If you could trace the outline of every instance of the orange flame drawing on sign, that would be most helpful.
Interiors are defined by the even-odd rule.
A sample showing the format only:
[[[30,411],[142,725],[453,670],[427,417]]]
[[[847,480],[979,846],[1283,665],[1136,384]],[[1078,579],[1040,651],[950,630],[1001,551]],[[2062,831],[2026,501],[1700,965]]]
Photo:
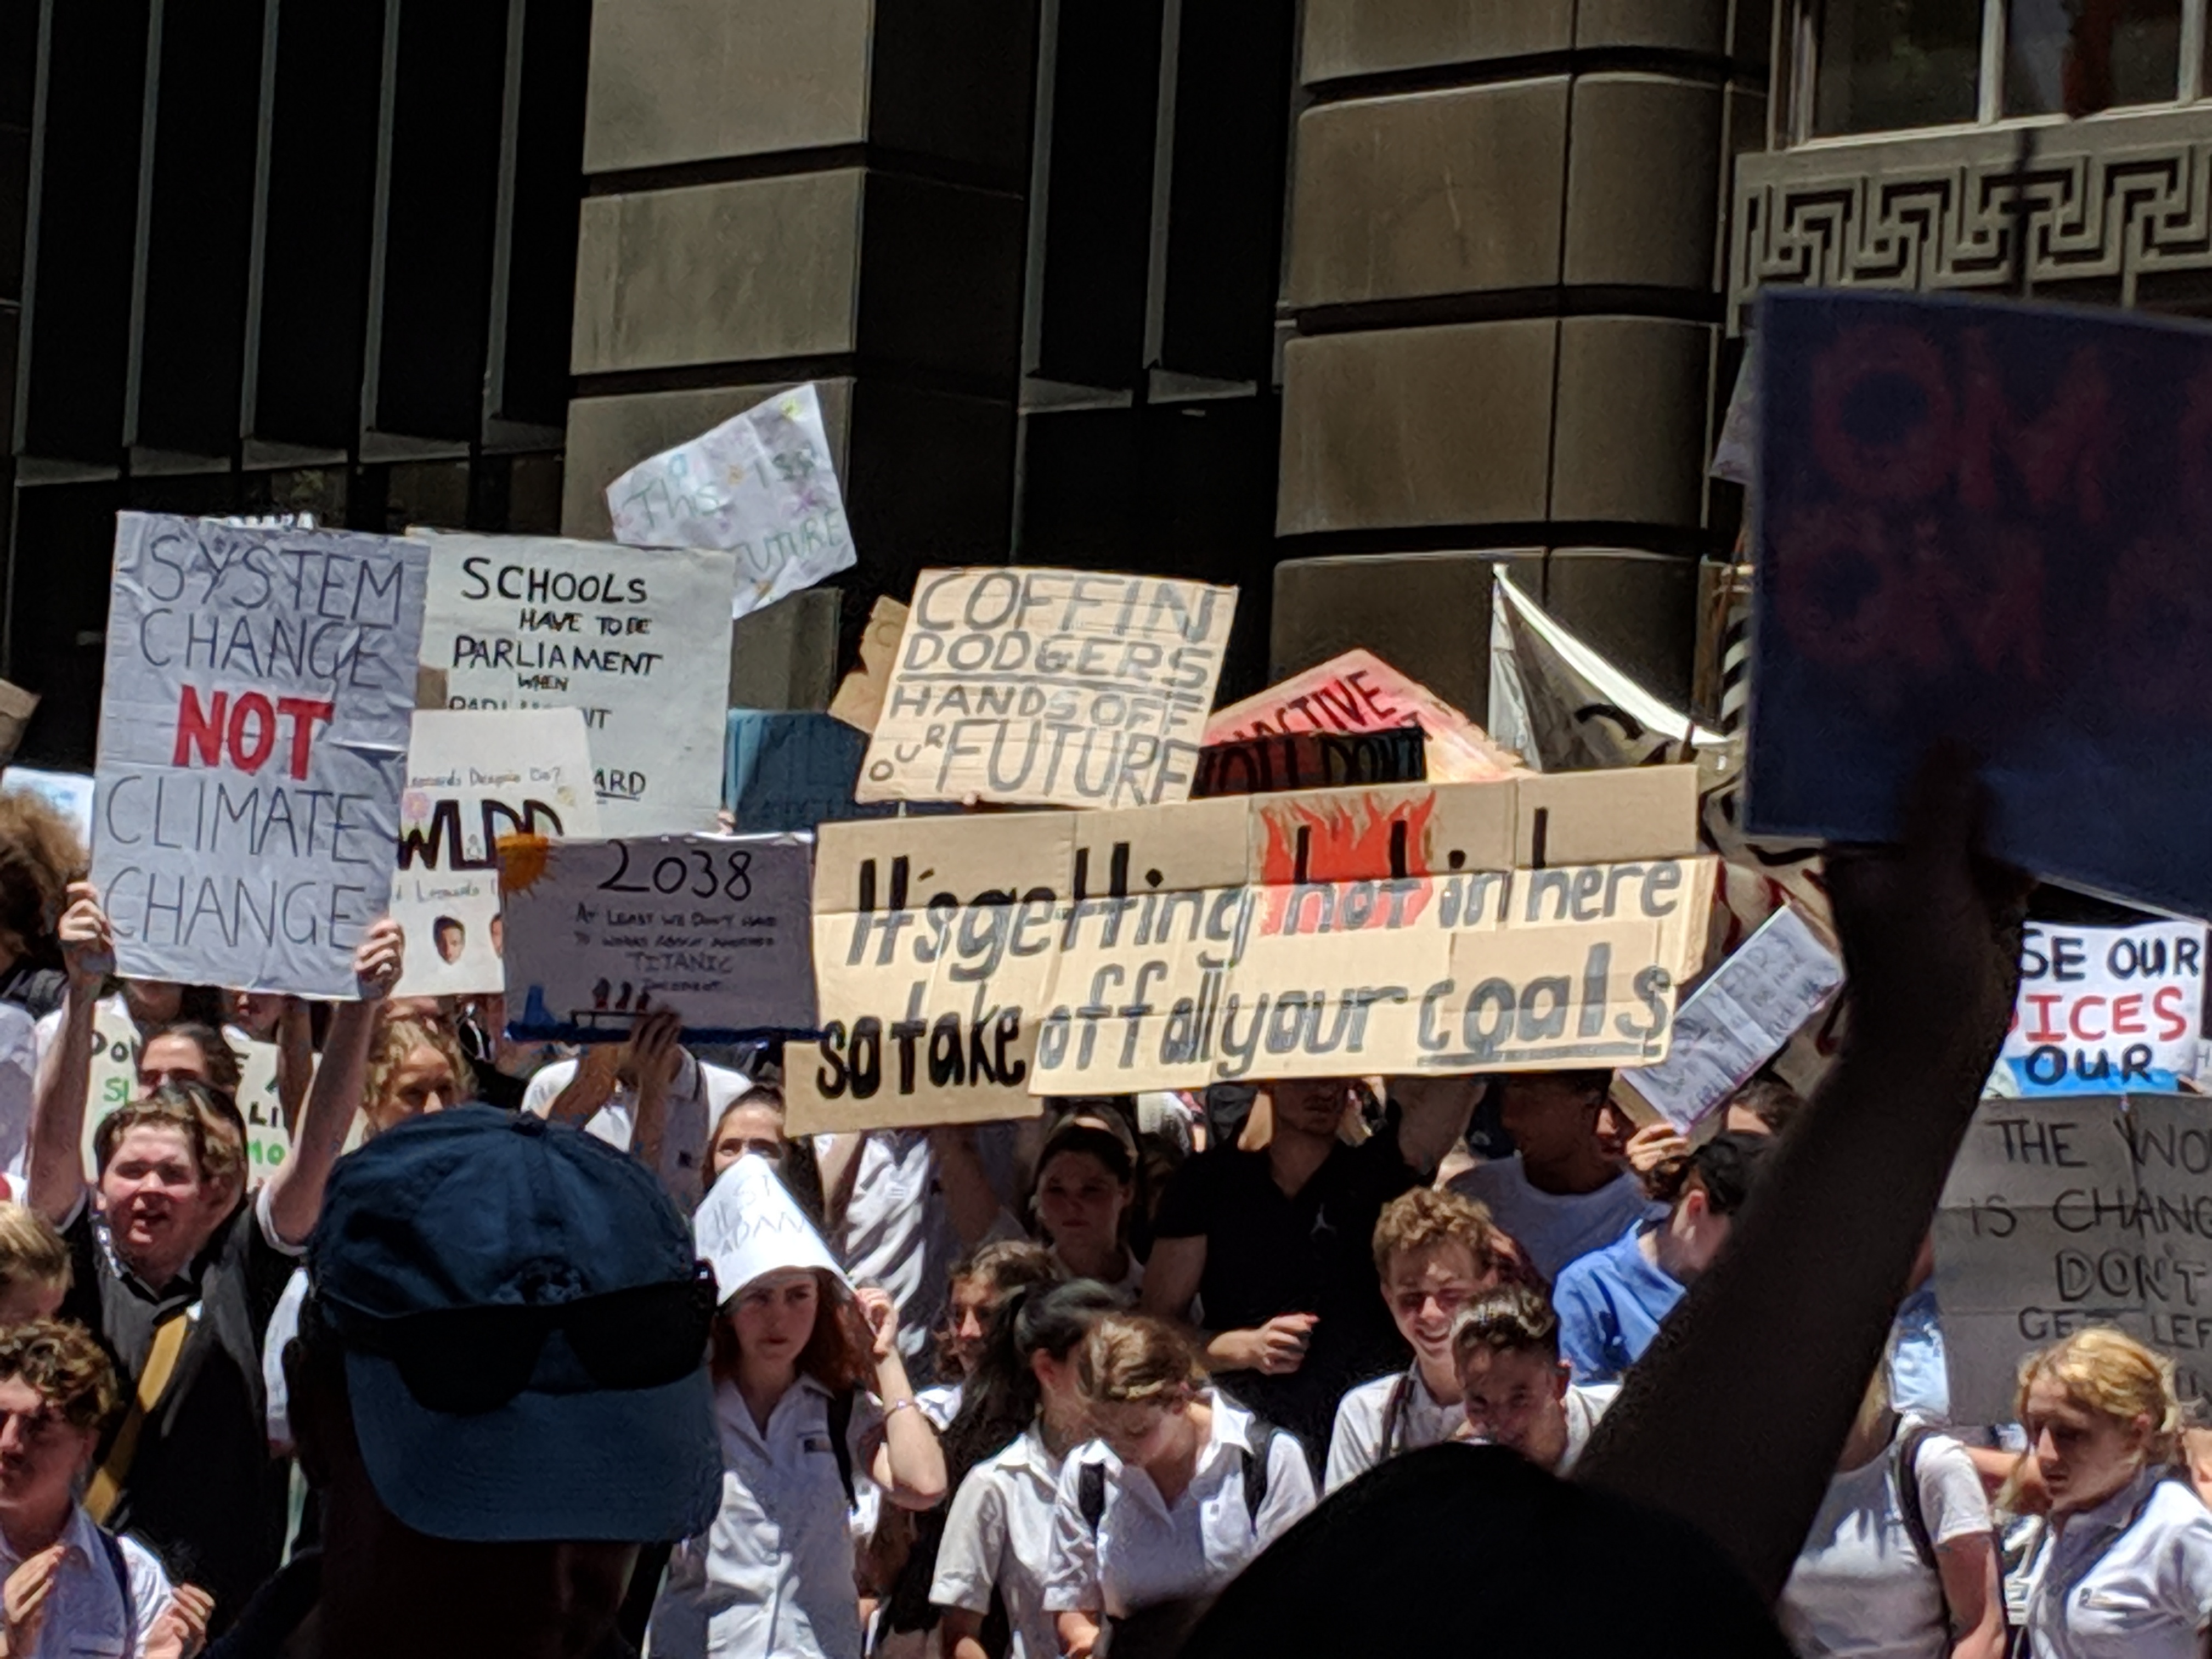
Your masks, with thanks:
[[[1402,875],[1414,878],[1430,876],[1427,834],[1436,804],[1431,793],[1385,805],[1371,796],[1340,805],[1287,801],[1261,805],[1267,836],[1261,856],[1261,878],[1269,890],[1263,925],[1270,932],[1279,927],[1300,875],[1299,840],[1304,840],[1304,878],[1307,884],[1389,880],[1401,871],[1394,870],[1394,847],[1402,848]],[[1404,902],[1405,920],[1416,918],[1430,899],[1426,882]]]

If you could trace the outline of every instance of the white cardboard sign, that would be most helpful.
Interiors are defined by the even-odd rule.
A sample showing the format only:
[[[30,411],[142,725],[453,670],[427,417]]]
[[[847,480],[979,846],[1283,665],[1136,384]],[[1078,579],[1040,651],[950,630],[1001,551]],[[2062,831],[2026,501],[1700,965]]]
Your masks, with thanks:
[[[2112,1092],[2118,1090],[2171,1088],[2176,1077],[2195,1073],[2203,1008],[2205,929],[2195,923],[2159,922],[2116,929],[2031,923],[2023,932],[2021,984],[2014,1016],[1999,1059],[2019,1093]]]

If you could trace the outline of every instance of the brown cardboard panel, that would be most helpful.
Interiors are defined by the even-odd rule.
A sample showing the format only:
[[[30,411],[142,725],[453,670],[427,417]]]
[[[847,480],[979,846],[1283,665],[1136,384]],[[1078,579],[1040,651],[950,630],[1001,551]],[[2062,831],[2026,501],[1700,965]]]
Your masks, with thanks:
[[[827,711],[850,726],[872,734],[879,719],[884,694],[908,617],[908,607],[902,602],[887,595],[877,598],[864,629],[860,647],[861,665],[846,675]]]
[[[1514,862],[1523,867],[1613,861],[1655,857],[1687,858],[1698,853],[1697,767],[1688,764],[1527,775],[1517,781],[1520,818]]]

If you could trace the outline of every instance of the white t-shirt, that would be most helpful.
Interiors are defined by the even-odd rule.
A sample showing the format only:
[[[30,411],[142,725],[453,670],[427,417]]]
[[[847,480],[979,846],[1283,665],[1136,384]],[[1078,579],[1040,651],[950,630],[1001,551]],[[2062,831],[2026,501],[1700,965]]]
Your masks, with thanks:
[[[723,1462],[721,1504],[708,1532],[677,1545],[650,1620],[650,1650],[657,1659],[696,1659],[707,1655],[779,1656],[779,1659],[858,1659],[862,1650],[848,1504],[829,1436],[830,1392],[803,1376],[776,1402],[764,1431],[757,1426],[735,1384],[725,1381],[715,1389],[715,1412]],[[862,1448],[884,1421],[878,1404],[863,1393],[857,1398],[848,1435],[856,1480],[866,1465]]]
[[[916,1390],[915,1397],[917,1407],[941,1434],[958,1413],[963,1396],[964,1384],[961,1382],[952,1382]]]
[[[2148,1470],[2105,1503],[2072,1516],[2045,1530],[2042,1545],[2030,1563],[2025,1627],[2033,1659],[2198,1659],[2202,1634],[2212,1615],[2212,1516],[2189,1482]]]
[[[76,1505],[62,1534],[69,1549],[54,1577],[38,1639],[14,1659],[144,1659],[149,1630],[174,1599],[172,1584],[158,1559],[145,1547],[128,1536],[118,1535],[130,1593],[128,1607],[106,1547],[88,1513]],[[21,1565],[21,1559],[0,1535],[0,1583]]]
[[[1217,1591],[1314,1506],[1316,1498],[1306,1459],[1294,1436],[1278,1432],[1268,1447],[1268,1487],[1256,1516],[1247,1510],[1243,1462],[1253,1444],[1254,1419],[1249,1413],[1217,1393],[1212,1396],[1212,1425],[1189,1486],[1171,1507],[1164,1503],[1152,1478],[1140,1468],[1126,1468],[1103,1441],[1091,1442],[1071,1453],[1062,1467],[1054,1502],[1052,1542],[1046,1573],[1044,1607],[1052,1613],[1100,1610],[1116,1619],[1161,1602]],[[1103,1465],[1104,1504],[1095,1532],[1081,1512],[1081,1471],[1086,1464]]]
[[[687,1052],[667,1095],[659,1175],[664,1187],[687,1213],[703,1196],[707,1141],[720,1113],[751,1086],[742,1073],[697,1060]],[[611,1097],[583,1126],[586,1132],[618,1148],[628,1152],[635,1132],[636,1094],[629,1085],[618,1084]],[[523,1099],[523,1109],[540,1117],[547,1116],[556,1097],[574,1078],[580,1062],[570,1059],[548,1065],[531,1078]]]
[[[262,1364],[266,1398],[265,1418],[267,1435],[272,1451],[288,1454],[294,1444],[289,1414],[289,1386],[281,1359],[285,1347],[297,1334],[301,1309],[310,1285],[307,1269],[303,1267],[295,1269],[281,1296],[264,1333]]]
[[[1547,1280],[1556,1280],[1562,1268],[1579,1256],[1612,1243],[1631,1227],[1662,1208],[1651,1202],[1633,1176],[1625,1172],[1592,1193],[1566,1196],[1543,1192],[1528,1184],[1518,1153],[1467,1170],[1449,1182],[1451,1191],[1487,1206],[1494,1223],[1522,1248],[1533,1267]]]
[[[1899,1458],[1893,1444],[1858,1468],[1840,1472],[1832,1478],[1782,1596],[1778,1613],[1785,1633],[1802,1659],[1853,1655],[1856,1659],[1942,1659],[1949,1650],[1947,1608],[1938,1573],[1922,1563],[1906,1525],[1899,1495]],[[1991,1519],[1981,1481],[1966,1450],[1948,1437],[1932,1436],[1921,1442],[1917,1457],[1917,1482],[1929,1540],[1937,1546],[1973,1535],[1990,1536]]]
[[[1436,1401],[1416,1369],[1410,1372],[1394,1372],[1355,1387],[1341,1397],[1328,1452],[1324,1491],[1332,1492],[1378,1465],[1387,1455],[1421,1449],[1449,1440],[1466,1421],[1462,1406]],[[1382,1446],[1383,1427],[1392,1393],[1403,1388],[1391,1446]]]
[[[1126,1251],[1127,1267],[1120,1279],[1106,1286],[1126,1304],[1133,1308],[1140,1294],[1144,1273],[1144,1266],[1133,1251]],[[1077,1276],[1054,1246],[1050,1252],[1054,1262],[1071,1278]]]
[[[1052,1540],[1054,1505],[1062,1462],[1052,1457],[1036,1424],[1026,1433],[967,1473],[951,1502],[939,1547],[929,1600],[939,1607],[988,1614],[994,1588],[1004,1602],[1010,1630],[1009,1659],[1060,1659],[1055,1615],[1044,1608],[1045,1570]]]

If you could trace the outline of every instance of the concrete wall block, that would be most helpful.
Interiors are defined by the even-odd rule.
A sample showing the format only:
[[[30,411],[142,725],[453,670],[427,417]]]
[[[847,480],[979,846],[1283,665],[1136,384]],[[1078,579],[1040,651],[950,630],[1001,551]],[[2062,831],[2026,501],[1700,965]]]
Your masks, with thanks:
[[[1285,561],[1275,568],[1270,647],[1270,677],[1279,679],[1354,648],[1368,649],[1480,722],[1487,705],[1488,638],[1494,568],[1541,553],[1504,550],[1326,556]]]
[[[1575,14],[1575,46],[1581,50],[1631,47],[1658,48],[1717,55],[1724,50],[1729,21],[1729,0],[1579,0]]]
[[[1302,77],[1308,85],[1355,76],[1565,50],[1571,45],[1575,0],[1306,0]]]
[[[1721,184],[1722,89],[1712,85],[1646,74],[1593,74],[1577,77],[1573,89],[1564,281],[1569,284],[1650,284],[1710,292],[1712,283]]]
[[[604,491],[613,480],[638,462],[704,433],[732,416],[789,387],[786,381],[571,399],[568,410],[561,520],[562,535],[601,540],[612,534]],[[852,380],[840,377],[817,382],[827,434],[841,478],[847,475]]]
[[[583,167],[589,173],[861,141],[866,136],[871,10],[870,0],[814,0],[796,8],[731,0],[619,0],[594,7]]]
[[[1701,522],[1704,436],[1710,391],[1712,326],[1662,319],[1579,316],[1561,321],[1551,517],[1560,521],[1597,520],[1696,526]]]
[[[579,374],[761,358],[838,353],[854,349],[863,173],[858,168],[592,198],[582,203],[571,368]]]
[[[1282,461],[1277,514],[1279,535],[1415,525],[1539,520],[1544,518],[1556,331],[1553,319],[1533,319],[1331,335],[1291,340],[1285,348]]]
[[[1616,549],[1565,548],[1554,550],[1547,561],[1542,600],[1550,613],[1653,693],[1679,708],[1687,707],[1696,630],[1698,562],[1695,558]]]
[[[842,593],[835,587],[819,586],[800,591],[733,622],[729,696],[732,708],[824,710],[836,688]]]
[[[866,183],[860,331],[864,349],[871,354],[955,374],[1002,381],[1010,399],[1019,372],[1027,215],[1023,203],[1012,195],[872,171]]]
[[[1555,284],[1559,279],[1559,216],[1567,165],[1568,80],[1558,76],[1465,88],[1351,100],[1311,107],[1302,116],[1297,134],[1288,300],[1298,307]]]

